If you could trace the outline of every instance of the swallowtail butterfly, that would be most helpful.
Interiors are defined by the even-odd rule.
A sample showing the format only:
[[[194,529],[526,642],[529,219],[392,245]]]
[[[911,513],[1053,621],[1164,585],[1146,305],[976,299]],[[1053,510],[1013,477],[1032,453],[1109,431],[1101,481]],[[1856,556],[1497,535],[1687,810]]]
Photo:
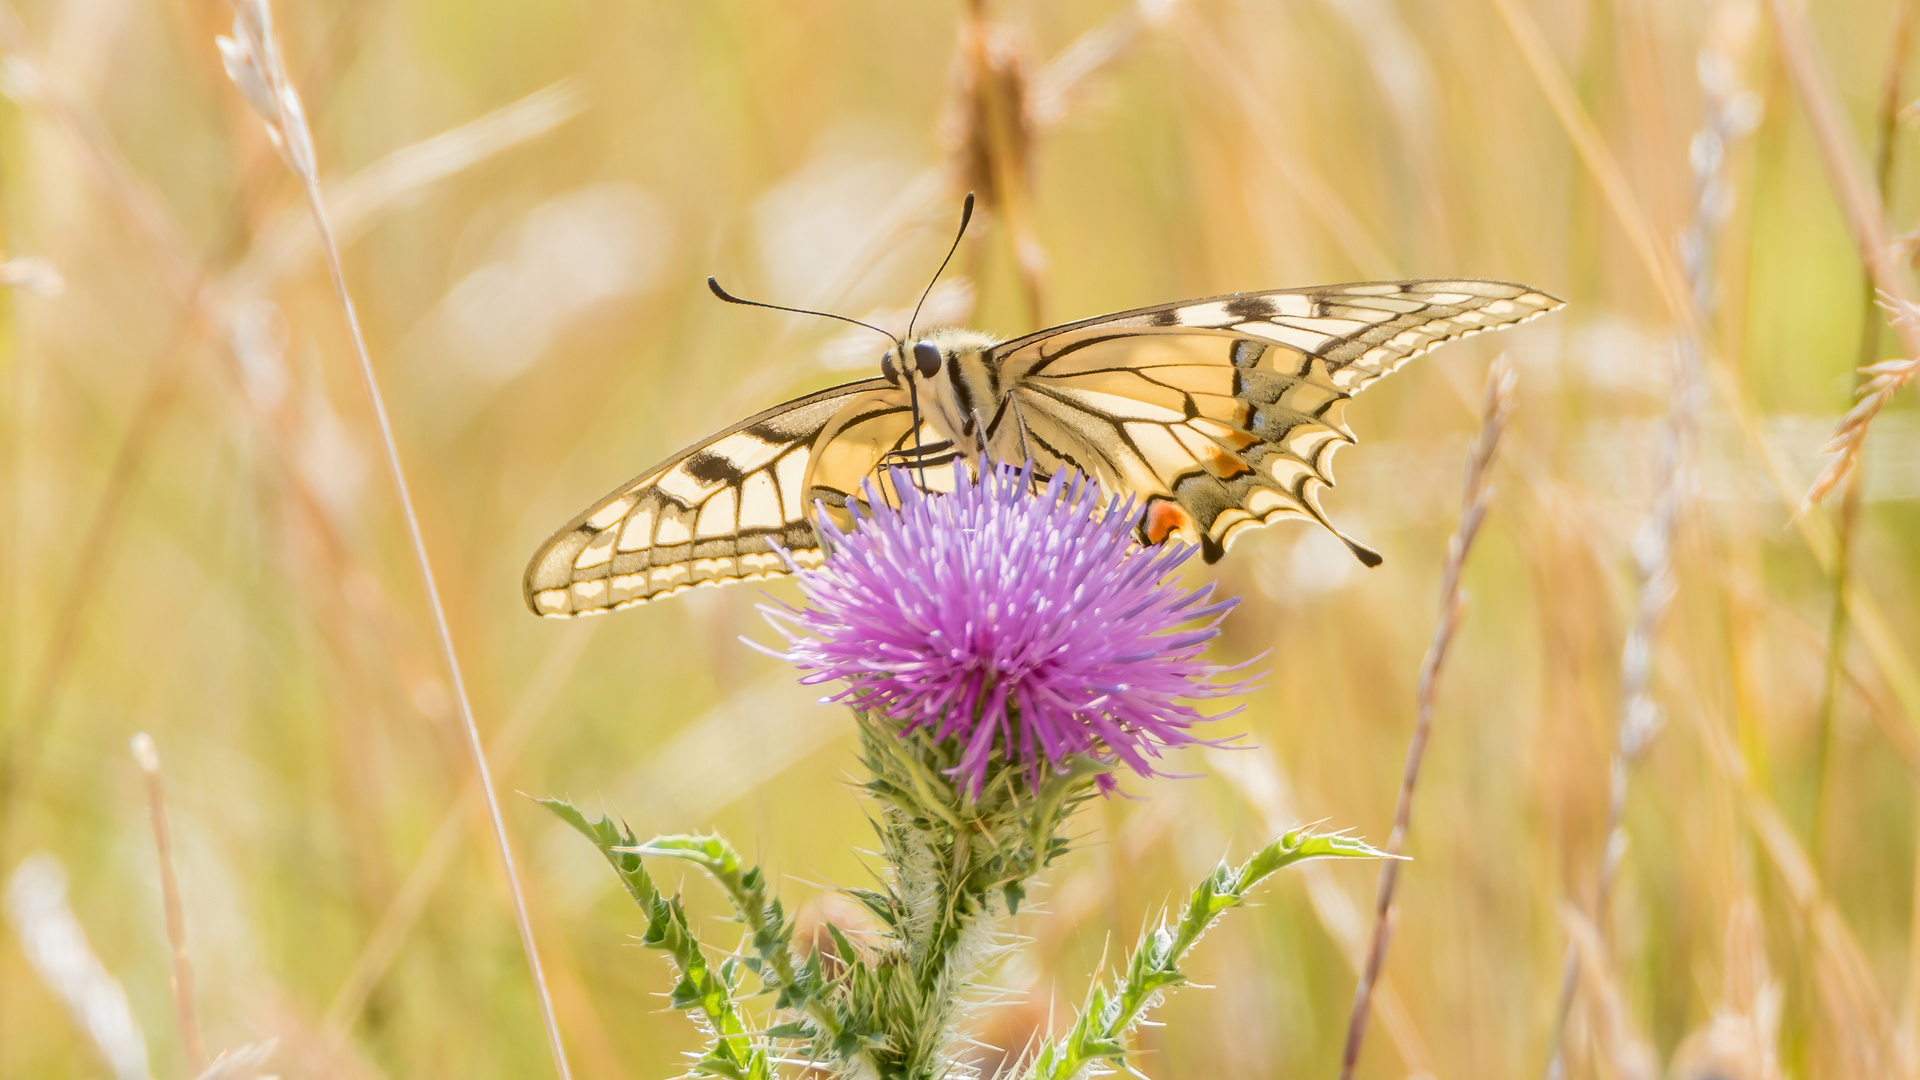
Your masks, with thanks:
[[[915,484],[952,484],[951,461],[1035,462],[1038,477],[1069,467],[1095,478],[1108,493],[1137,500],[1139,541],[1155,545],[1175,536],[1199,546],[1206,562],[1217,561],[1241,531],[1286,518],[1307,518],[1332,530],[1369,566],[1381,557],[1331,525],[1318,504],[1335,450],[1356,440],[1342,416],[1350,398],[1412,358],[1455,339],[1519,324],[1562,306],[1562,301],[1525,285],[1483,280],[1406,280],[1239,293],[1151,306],[1054,327],[1011,340],[953,326],[908,333],[880,357],[881,376],[821,390],[754,415],[676,454],[596,502],[541,545],[524,574],[524,598],[534,613],[555,618],[628,608],[695,586],[783,575],[797,568],[817,566],[823,557],[810,515],[827,512],[845,525],[866,480],[888,494],[894,464]]]

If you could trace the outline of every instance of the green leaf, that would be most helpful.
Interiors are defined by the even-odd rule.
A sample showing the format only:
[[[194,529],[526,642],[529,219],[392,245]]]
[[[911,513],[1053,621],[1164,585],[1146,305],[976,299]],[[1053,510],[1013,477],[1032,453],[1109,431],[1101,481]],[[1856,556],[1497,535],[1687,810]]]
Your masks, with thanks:
[[[1025,1075],[1026,1080],[1072,1080],[1097,1062],[1139,1076],[1127,1059],[1124,1035],[1139,1022],[1156,997],[1188,981],[1178,965],[1210,926],[1226,910],[1244,905],[1248,890],[1284,867],[1313,858],[1380,858],[1388,855],[1354,838],[1299,829],[1288,833],[1257,852],[1237,869],[1222,863],[1195,887],[1177,924],[1169,928],[1164,922],[1146,931],[1130,956],[1124,974],[1110,992],[1097,983],[1072,1028],[1061,1040],[1044,1045]]]
[[[738,1080],[767,1080],[770,1074],[765,1051],[754,1046],[732,994],[733,977],[730,964],[725,962],[717,973],[709,966],[704,950],[691,931],[679,900],[661,895],[645,870],[631,831],[604,817],[592,821],[568,802],[542,798],[541,803],[596,845],[649,920],[642,944],[666,952],[679,976],[668,1001],[673,1009],[700,1011],[715,1038],[694,1067],[696,1072]]]
[[[547,808],[595,844],[613,868],[628,892],[652,918],[652,906],[661,898],[638,856],[625,849],[635,842],[633,832],[603,816],[591,822],[571,803],[558,799],[537,799],[538,803]]]

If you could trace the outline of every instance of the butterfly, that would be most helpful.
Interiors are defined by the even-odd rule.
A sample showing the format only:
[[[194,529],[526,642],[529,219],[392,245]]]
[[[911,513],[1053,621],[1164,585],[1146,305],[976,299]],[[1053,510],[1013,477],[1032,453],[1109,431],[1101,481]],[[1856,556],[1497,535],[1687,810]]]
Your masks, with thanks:
[[[951,489],[953,462],[1034,462],[1036,477],[1074,469],[1139,507],[1136,537],[1149,546],[1176,537],[1196,545],[1210,564],[1246,529],[1288,518],[1306,518],[1334,531],[1367,566],[1381,557],[1335,527],[1321,510],[1319,492],[1333,485],[1330,462],[1337,448],[1355,441],[1342,416],[1351,397],[1414,357],[1451,340],[1523,323],[1564,304],[1530,286],[1487,280],[1405,280],[1248,292],[1156,305],[1061,325],[1007,341],[982,332],[943,326],[899,339],[880,357],[880,375],[809,394],[754,415],[677,453],[599,500],[543,543],[524,572],[524,598],[535,615],[584,616],[634,606],[695,586],[780,576],[824,561],[811,516],[824,512],[846,527],[868,481],[885,498],[899,478],[931,490]],[[740,302],[708,279],[716,296]]]

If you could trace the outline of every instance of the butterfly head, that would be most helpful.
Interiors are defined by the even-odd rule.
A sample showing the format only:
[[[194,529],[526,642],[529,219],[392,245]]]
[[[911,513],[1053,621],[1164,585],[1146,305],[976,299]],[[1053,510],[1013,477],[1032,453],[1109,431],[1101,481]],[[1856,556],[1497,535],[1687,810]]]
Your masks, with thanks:
[[[881,359],[881,374],[893,385],[902,386],[902,376],[917,376],[922,380],[931,379],[940,373],[946,361],[944,350],[936,343],[923,339],[910,343],[899,343],[885,352]]]

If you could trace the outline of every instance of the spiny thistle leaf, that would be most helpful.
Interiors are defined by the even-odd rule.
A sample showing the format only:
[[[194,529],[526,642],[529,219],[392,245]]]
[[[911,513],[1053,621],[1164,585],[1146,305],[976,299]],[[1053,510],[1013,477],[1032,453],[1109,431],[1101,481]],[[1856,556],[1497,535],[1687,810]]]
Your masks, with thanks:
[[[717,973],[709,966],[704,952],[689,928],[683,908],[677,898],[664,897],[654,885],[634,847],[635,838],[631,831],[607,818],[591,820],[564,799],[536,800],[595,844],[649,920],[642,944],[666,952],[679,977],[669,997],[671,1008],[699,1012],[713,1036],[711,1045],[692,1067],[695,1073],[741,1080],[767,1080],[771,1075],[766,1049],[754,1045],[732,995],[733,976],[725,963]]]
[[[1063,1039],[1043,1046],[1024,1075],[1024,1080],[1077,1080],[1098,1063],[1137,1074],[1126,1061],[1125,1036],[1164,993],[1184,984],[1188,977],[1177,965],[1224,910],[1244,905],[1247,892],[1265,878],[1287,866],[1313,858],[1380,858],[1388,855],[1356,839],[1301,830],[1288,832],[1235,869],[1222,862],[1195,888],[1178,922],[1170,927],[1164,922],[1146,931],[1130,957],[1123,977],[1111,990],[1096,984],[1072,1028]]]
[[[676,858],[691,862],[707,872],[725,891],[747,929],[754,956],[744,959],[769,990],[777,994],[776,1008],[804,1008],[821,988],[811,966],[795,967],[791,947],[794,928],[779,899],[770,897],[759,867],[743,869],[737,852],[719,836],[663,836],[626,849],[640,855]]]
[[[724,890],[747,931],[751,955],[740,956],[740,962],[754,972],[767,992],[775,994],[775,1009],[801,1011],[806,1018],[789,1029],[803,1033],[793,1037],[808,1040],[810,1053],[818,1060],[852,1061],[883,1040],[827,996],[828,985],[817,953],[796,966],[793,948],[794,927],[779,899],[771,896],[760,867],[744,867],[736,850],[720,836],[659,836],[637,846],[629,840],[622,853],[681,859],[702,868]],[[849,947],[845,959],[849,965],[859,963]]]
[[[626,889],[652,918],[652,906],[661,898],[639,857],[616,849],[634,844],[635,840],[632,832],[603,816],[595,821],[589,821],[581,811],[563,799],[536,799],[538,803],[547,808],[595,844],[617,873]]]

